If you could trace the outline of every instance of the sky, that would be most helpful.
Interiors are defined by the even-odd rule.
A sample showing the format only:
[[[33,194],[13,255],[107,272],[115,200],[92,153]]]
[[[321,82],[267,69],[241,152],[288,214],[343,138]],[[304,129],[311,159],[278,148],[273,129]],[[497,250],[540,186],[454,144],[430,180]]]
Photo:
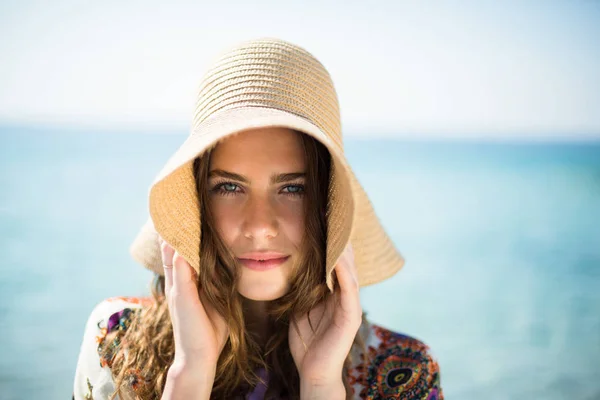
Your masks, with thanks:
[[[344,134],[357,137],[392,136],[516,138],[600,138],[600,0],[488,1],[260,1],[163,1],[143,0],[65,1],[0,0],[0,125],[36,125],[115,130],[188,132],[199,81],[216,55],[239,42],[260,37],[276,37],[298,44],[314,54],[331,73],[340,101]]]

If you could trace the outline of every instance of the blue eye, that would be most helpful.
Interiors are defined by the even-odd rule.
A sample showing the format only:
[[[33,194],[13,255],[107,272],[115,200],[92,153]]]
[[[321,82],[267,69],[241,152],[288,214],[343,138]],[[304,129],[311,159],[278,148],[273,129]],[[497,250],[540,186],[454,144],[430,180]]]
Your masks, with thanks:
[[[304,185],[290,185],[288,186],[287,186],[283,189],[293,189],[293,190],[286,192],[286,194],[294,196],[304,195]]]
[[[220,186],[226,190],[224,191],[230,192],[234,192],[237,185],[229,183],[226,183]],[[227,189],[228,188],[230,189]]]
[[[235,189],[239,186],[235,184],[230,182],[225,182],[215,186],[212,190],[212,191],[225,196],[230,195],[235,195],[236,191]]]
[[[240,190],[235,190],[241,188],[237,184],[230,182],[225,182],[215,185],[214,188],[210,191],[223,196],[236,195],[242,191]],[[300,185],[288,185],[283,188],[283,194],[294,197],[304,195],[304,185]]]

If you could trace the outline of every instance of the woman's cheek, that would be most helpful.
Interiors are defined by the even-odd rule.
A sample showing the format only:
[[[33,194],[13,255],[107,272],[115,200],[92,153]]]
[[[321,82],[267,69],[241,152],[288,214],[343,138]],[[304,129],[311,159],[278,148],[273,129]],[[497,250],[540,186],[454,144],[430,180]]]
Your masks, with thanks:
[[[228,246],[232,245],[235,240],[236,233],[239,228],[240,222],[240,218],[237,214],[235,207],[229,207],[225,204],[221,204],[216,202],[212,206],[212,210],[214,218],[214,222],[217,230]]]
[[[289,240],[295,245],[295,247],[299,248],[301,243],[304,231],[304,209],[303,205],[301,201],[297,201],[287,208],[285,215],[283,219],[283,227]]]

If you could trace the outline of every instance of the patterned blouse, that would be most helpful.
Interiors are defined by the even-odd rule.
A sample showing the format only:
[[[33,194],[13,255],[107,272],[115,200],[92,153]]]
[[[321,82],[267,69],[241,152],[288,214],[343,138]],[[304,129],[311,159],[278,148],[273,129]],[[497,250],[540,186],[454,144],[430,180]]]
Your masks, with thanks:
[[[438,362],[431,355],[429,347],[417,339],[391,331],[375,324],[370,324],[367,329],[366,346],[371,362],[360,352],[346,375],[352,387],[353,398],[374,400],[378,399],[431,400],[443,399]],[[73,400],[108,400],[115,390],[115,386],[111,372],[111,360],[99,357],[99,349],[107,345],[116,347],[119,343],[106,343],[105,339],[109,333],[119,330],[125,330],[129,325],[132,314],[153,301],[151,297],[113,297],[100,302],[93,310],[86,325],[75,374]],[[262,400],[267,387],[259,384],[253,391],[247,395],[247,400]],[[268,383],[268,374],[262,370],[258,372]],[[134,390],[136,383],[135,379],[131,382]]]

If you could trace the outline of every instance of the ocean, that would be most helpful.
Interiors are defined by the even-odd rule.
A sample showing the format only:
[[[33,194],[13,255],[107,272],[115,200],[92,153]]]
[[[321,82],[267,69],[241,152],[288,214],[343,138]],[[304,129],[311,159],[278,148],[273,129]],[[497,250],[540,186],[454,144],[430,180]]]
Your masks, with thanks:
[[[442,385],[447,399],[600,399],[600,143],[503,142],[422,140],[348,139],[345,147],[351,165],[367,192],[382,223],[407,262],[392,279],[361,289],[362,306],[372,321],[426,342],[440,363]],[[85,322],[94,305],[109,296],[148,294],[151,274],[129,258],[128,247],[147,215],[148,186],[168,158],[185,138],[185,134],[143,134],[13,127],[0,127],[0,339],[3,347],[0,362],[0,397],[5,400],[38,398],[63,399],[71,397],[74,373]]]

